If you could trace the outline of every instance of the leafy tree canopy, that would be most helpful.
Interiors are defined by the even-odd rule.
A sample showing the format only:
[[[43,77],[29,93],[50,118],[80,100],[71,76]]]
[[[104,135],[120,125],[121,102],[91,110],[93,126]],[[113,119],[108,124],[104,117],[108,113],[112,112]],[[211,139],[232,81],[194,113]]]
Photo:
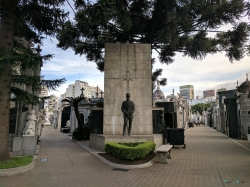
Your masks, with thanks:
[[[208,109],[211,105],[211,103],[198,103],[198,104],[191,106],[191,111],[192,113],[196,113],[199,112],[199,114],[202,114],[203,111],[207,111],[207,107]]]
[[[209,54],[224,51],[230,61],[242,59],[249,50],[248,35],[249,37],[249,25],[244,22],[240,22],[241,17],[249,15],[250,6],[248,1],[240,0],[118,0],[98,0],[94,3],[79,1],[75,1],[75,14],[74,21],[69,21],[65,22],[57,37],[59,41],[58,47],[65,49],[72,48],[76,53],[81,55],[85,54],[88,60],[96,62],[99,70],[104,72],[104,43],[123,43],[127,42],[134,43],[150,43],[153,50],[157,51],[159,55],[159,59],[162,64],[170,64],[174,62],[174,58],[177,53],[181,53],[185,56],[190,57],[196,60],[202,60]],[[222,31],[218,30],[221,26],[227,24],[232,24],[233,28],[227,31]],[[216,33],[213,38],[207,35],[212,32]]]

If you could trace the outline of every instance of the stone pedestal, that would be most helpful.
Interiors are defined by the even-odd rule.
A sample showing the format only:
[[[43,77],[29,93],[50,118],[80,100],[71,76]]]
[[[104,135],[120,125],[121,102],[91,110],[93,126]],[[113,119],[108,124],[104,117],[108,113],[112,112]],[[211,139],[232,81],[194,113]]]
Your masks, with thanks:
[[[23,155],[34,155],[35,153],[36,145],[37,143],[36,136],[31,136],[23,135],[22,147]]]
[[[14,137],[13,141],[13,145],[12,152],[17,156],[21,156],[22,154],[22,137]]]
[[[115,135],[107,135],[95,134],[91,134],[90,137],[90,147],[94,148],[103,152],[104,152],[104,149],[105,143],[110,142],[120,142],[118,143],[127,142],[143,142],[150,141],[155,142],[157,149],[163,142],[163,137],[161,134],[147,135],[133,135],[129,136]]]

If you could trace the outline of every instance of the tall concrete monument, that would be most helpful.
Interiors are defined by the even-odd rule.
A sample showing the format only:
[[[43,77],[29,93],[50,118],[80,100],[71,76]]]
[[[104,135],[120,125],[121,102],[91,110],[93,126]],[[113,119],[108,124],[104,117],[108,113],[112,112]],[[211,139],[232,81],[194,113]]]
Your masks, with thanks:
[[[157,135],[153,134],[153,126],[152,111],[154,110],[152,107],[152,76],[151,53],[151,44],[128,44],[130,43],[122,44],[118,43],[114,44],[105,44],[104,85],[104,91],[105,95],[104,99],[103,118],[103,134],[90,134],[90,146],[99,150],[104,150],[104,146],[106,142],[137,142],[154,141],[157,147],[162,144],[162,134]],[[127,98],[127,92],[132,97],[128,99],[134,103],[133,111],[132,118],[126,119],[127,115],[122,109],[124,98]],[[123,136],[128,125],[128,136]],[[130,113],[132,113],[129,109]]]
[[[126,93],[130,93],[132,102],[134,100],[135,110],[133,120],[133,130],[131,131],[131,135],[143,135],[147,134],[148,135],[153,133],[152,128],[152,77],[151,54],[151,44],[105,44],[104,89],[105,94],[104,103],[104,119],[103,134],[122,135],[123,131],[123,125],[124,123],[123,114],[121,110],[121,104],[126,97]]]

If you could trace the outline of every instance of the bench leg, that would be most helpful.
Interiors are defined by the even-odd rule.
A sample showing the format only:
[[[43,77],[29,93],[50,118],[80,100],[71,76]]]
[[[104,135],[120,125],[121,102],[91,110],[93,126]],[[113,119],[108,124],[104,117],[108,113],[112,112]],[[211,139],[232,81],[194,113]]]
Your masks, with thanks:
[[[157,152],[157,159],[156,157],[155,162],[161,163],[168,164],[168,160],[167,157],[168,153],[164,152]]]
[[[171,155],[172,147],[168,152],[167,158],[170,159],[171,159]]]

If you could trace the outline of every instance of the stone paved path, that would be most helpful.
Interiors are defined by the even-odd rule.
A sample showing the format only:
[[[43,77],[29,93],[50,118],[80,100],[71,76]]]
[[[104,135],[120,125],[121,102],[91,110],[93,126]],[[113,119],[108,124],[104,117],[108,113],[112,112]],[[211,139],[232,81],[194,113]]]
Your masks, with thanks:
[[[162,187],[166,186],[171,187],[229,187],[233,186],[246,187],[250,187],[250,142],[248,149],[234,142],[213,129],[206,127],[197,127],[186,130],[185,136],[186,149],[176,146],[172,152],[172,159],[166,164],[154,163],[151,167],[140,169],[131,169],[127,171],[121,171],[113,170],[114,168],[106,164],[72,141],[51,127],[45,127],[43,133],[38,156],[37,162],[34,169],[25,173],[8,177],[0,177],[0,187]],[[245,146],[248,146],[245,140]]]

